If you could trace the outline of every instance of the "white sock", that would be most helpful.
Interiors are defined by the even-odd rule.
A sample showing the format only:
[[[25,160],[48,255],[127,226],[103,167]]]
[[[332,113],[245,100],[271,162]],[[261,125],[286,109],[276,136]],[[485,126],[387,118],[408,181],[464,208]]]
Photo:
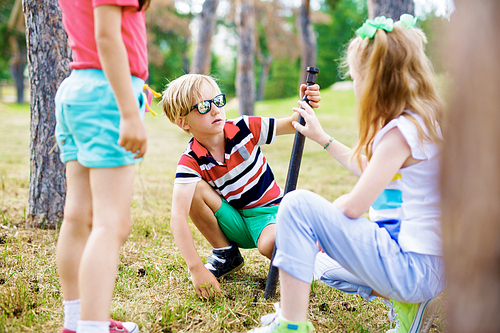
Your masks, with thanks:
[[[88,321],[78,320],[78,324],[77,333],[109,333],[109,328],[110,322],[108,321]]]
[[[63,301],[64,309],[64,322],[63,327],[70,330],[75,331],[77,330],[77,323],[79,319],[80,315],[80,299],[76,299],[78,300]]]

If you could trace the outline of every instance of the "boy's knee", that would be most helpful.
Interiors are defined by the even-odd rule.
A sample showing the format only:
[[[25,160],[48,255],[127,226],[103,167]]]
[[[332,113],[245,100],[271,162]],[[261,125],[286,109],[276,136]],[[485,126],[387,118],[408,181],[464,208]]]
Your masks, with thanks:
[[[270,259],[271,258],[275,243],[275,230],[276,230],[274,225],[269,225],[261,234],[257,242],[259,252]]]
[[[202,208],[208,206],[214,213],[221,206],[222,200],[217,192],[205,181],[201,179],[197,184],[194,192],[190,209],[190,213],[195,214],[199,210],[204,209]]]
[[[273,238],[269,237],[267,237],[258,243],[258,249],[260,253],[270,259],[271,258],[274,247],[275,242],[274,241],[274,236]]]

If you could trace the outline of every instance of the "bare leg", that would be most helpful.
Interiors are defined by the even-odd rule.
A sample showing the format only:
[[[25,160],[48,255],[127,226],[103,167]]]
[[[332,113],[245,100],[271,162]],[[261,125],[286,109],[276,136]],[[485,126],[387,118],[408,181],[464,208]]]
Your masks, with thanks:
[[[106,321],[108,317],[116,277],[120,247],[126,239],[131,229],[130,212],[135,167],[132,165],[114,168],[90,169],[90,180],[93,206],[93,227],[81,259],[80,272],[81,320]]]
[[[217,248],[225,247],[230,245],[230,243],[220,227],[217,220],[213,214],[220,208],[222,201],[219,195],[209,184],[202,180],[198,182],[191,205],[190,214],[191,219],[198,229],[212,246],[212,247]]]
[[[71,161],[66,164],[67,193],[64,214],[64,218],[58,238],[56,258],[57,266],[62,288],[64,300],[75,300],[80,298],[78,287],[78,278],[80,262],[92,225],[92,201],[90,189],[89,174],[89,169],[82,166],[76,161]]]
[[[276,227],[275,223],[270,225],[266,226],[262,231],[257,242],[258,249],[261,254],[265,256],[269,259],[271,259],[274,246],[275,242],[275,237]]]
[[[309,300],[310,284],[295,278],[281,269],[279,269],[280,282],[281,286],[281,300],[282,316],[289,321],[298,322],[303,322],[307,320],[307,315]]]
[[[374,290],[372,290],[371,294],[378,297],[386,299],[388,299],[388,298],[380,294]]]

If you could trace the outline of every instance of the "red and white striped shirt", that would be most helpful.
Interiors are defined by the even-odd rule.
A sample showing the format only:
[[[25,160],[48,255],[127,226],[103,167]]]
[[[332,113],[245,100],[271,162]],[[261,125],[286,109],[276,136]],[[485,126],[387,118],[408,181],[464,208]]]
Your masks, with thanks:
[[[279,204],[283,196],[283,191],[277,184],[274,176],[260,148],[261,144],[273,144],[276,134],[276,120],[272,118],[265,118],[250,116],[242,116],[233,120],[227,120],[224,129],[226,142],[225,147],[225,159],[223,163],[215,160],[209,151],[194,138],[190,141],[187,149],[181,157],[177,167],[175,184],[197,182],[202,179],[206,181],[236,209],[241,209],[270,206]]]

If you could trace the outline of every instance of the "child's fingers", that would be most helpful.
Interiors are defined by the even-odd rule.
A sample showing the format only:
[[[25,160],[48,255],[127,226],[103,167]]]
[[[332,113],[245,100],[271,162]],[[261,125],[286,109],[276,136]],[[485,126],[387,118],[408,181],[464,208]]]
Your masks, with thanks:
[[[307,102],[301,100],[297,102],[299,103],[303,110],[304,109],[306,114],[314,114],[314,112],[311,107]]]
[[[293,108],[293,111],[297,113],[303,117],[305,120],[305,113],[306,113],[304,109],[300,108]]]
[[[210,298],[210,294],[206,286],[201,286],[196,290],[197,292],[199,300],[200,299],[205,300]]]
[[[317,102],[310,101],[309,103],[312,108],[319,108],[320,104],[319,105],[319,101]]]
[[[120,136],[117,143],[119,143],[117,144],[125,148],[125,141],[122,137],[121,134]]]
[[[195,290],[199,299],[203,299],[202,293],[201,289],[197,288]]]
[[[317,84],[313,84],[315,85],[308,86],[306,87],[305,92],[306,94],[311,95],[318,95],[320,94],[319,89],[320,91],[320,86]]]
[[[299,122],[295,121],[293,121],[292,124],[293,127],[298,131],[303,134],[303,130],[305,129],[305,126],[301,125]]]
[[[221,294],[222,292],[222,290],[221,290],[219,282],[216,279],[212,285],[212,287],[216,293]]]
[[[215,296],[216,292],[218,294],[222,293],[222,291],[218,282],[216,280],[215,284],[213,283],[206,282],[206,284],[202,286],[200,286],[198,296],[200,299],[204,299],[206,300],[211,299]]]
[[[145,142],[139,147],[138,152],[134,158],[136,159],[141,158],[145,155],[147,148],[147,143]]]

